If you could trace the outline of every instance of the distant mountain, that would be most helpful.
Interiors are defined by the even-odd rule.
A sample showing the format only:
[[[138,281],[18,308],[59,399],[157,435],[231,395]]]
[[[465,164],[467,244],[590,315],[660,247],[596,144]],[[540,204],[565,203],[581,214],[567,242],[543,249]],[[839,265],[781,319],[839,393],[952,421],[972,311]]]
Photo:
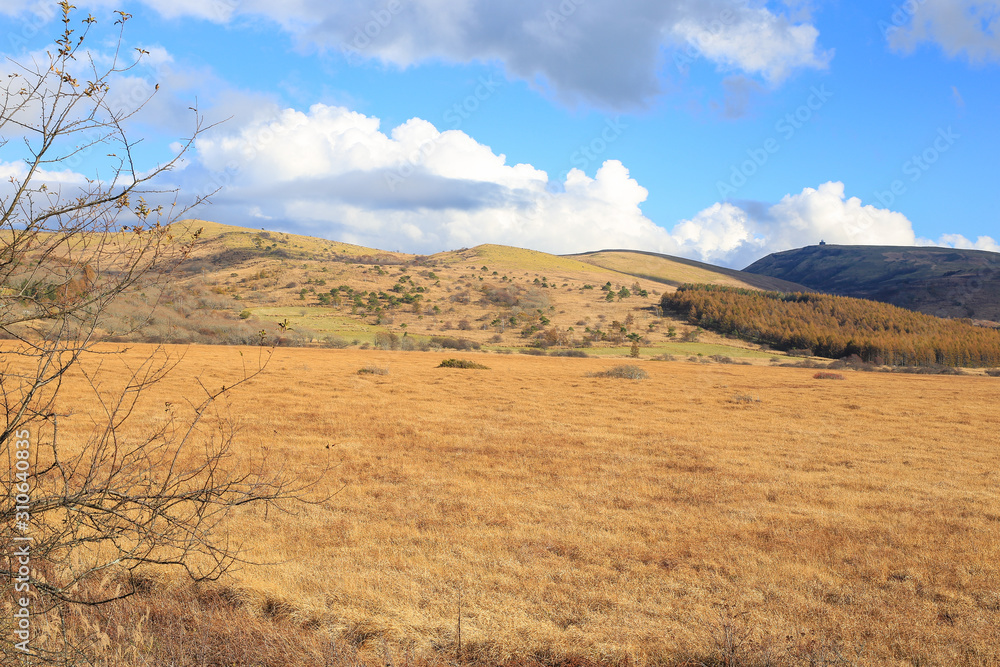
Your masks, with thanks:
[[[941,317],[964,318],[1000,323],[1000,253],[947,248],[819,245],[772,254],[746,267],[746,272],[800,283],[818,291],[839,295],[870,299]]]

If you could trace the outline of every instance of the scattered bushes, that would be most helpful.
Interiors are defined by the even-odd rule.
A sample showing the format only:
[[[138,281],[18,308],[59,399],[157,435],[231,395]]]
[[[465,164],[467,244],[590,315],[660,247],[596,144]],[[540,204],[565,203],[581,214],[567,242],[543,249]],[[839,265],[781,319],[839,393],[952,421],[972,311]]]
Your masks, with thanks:
[[[462,350],[477,350],[481,349],[481,344],[464,338],[459,338],[439,336],[435,336],[430,339],[430,345],[446,349]]]
[[[439,364],[438,368],[474,369],[482,369],[487,370],[490,369],[486,366],[470,360],[462,359],[446,359]]]
[[[589,373],[587,377],[597,377],[638,380],[643,379],[648,379],[649,375],[644,369],[634,365],[628,364],[624,365],[619,365],[605,371]]]
[[[349,347],[350,343],[346,340],[336,335],[327,335],[322,340],[322,345],[325,347],[337,349],[343,349]]]
[[[817,379],[844,380],[843,374],[824,371],[821,371],[814,374],[812,378]]]

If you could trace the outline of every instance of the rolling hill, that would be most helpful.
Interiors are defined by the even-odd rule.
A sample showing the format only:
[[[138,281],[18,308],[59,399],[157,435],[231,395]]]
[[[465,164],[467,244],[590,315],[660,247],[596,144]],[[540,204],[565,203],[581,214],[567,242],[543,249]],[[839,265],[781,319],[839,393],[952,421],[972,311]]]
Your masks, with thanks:
[[[965,318],[995,323],[1000,321],[1000,254],[985,251],[930,247],[898,247],[819,245],[772,254],[747,267],[745,272],[801,283],[816,291],[879,301],[940,317]]]
[[[623,251],[594,253],[586,257],[559,256],[532,250],[490,244],[426,255],[391,252],[307,236],[194,220],[178,222],[170,232],[183,241],[200,230],[188,260],[161,290],[146,289],[141,298],[159,303],[151,320],[138,328],[135,313],[144,311],[137,294],[108,311],[103,332],[113,340],[194,343],[250,344],[260,340],[261,332],[286,344],[349,347],[396,345],[422,348],[448,338],[498,351],[543,346],[592,348],[592,353],[621,354],[637,339],[647,354],[717,355],[767,358],[772,356],[758,346],[695,330],[688,322],[660,316],[659,298],[685,281],[746,287],[757,286],[800,291],[805,288],[769,278],[649,254]]]
[[[587,263],[676,287],[686,283],[712,284],[782,292],[808,292],[812,290],[804,285],[778,278],[725,268],[693,260],[650,252],[630,250],[603,250],[594,252],[567,256]]]

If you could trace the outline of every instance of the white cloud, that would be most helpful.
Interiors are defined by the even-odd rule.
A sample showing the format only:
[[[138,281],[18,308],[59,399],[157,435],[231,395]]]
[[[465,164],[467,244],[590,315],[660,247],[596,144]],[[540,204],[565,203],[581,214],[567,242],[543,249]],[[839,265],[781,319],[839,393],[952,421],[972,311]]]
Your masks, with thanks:
[[[216,183],[228,185],[205,215],[234,224],[244,224],[248,217],[271,219],[284,228],[383,248],[428,252],[492,242],[563,253],[615,246],[670,252],[679,248],[667,232],[642,215],[640,206],[648,194],[618,161],[607,161],[592,178],[574,168],[558,188],[551,187],[546,173],[526,164],[509,165],[503,157],[459,130],[440,131],[423,119],[412,119],[384,134],[378,119],[337,107],[315,105],[306,113],[289,109],[226,134],[220,133],[197,142],[197,167],[184,173],[187,188],[205,192]]]
[[[974,243],[963,235],[957,234],[944,234],[936,241],[921,238],[917,240],[917,245],[941,246],[962,249],[974,249],[1000,253],[1000,243],[989,236],[979,236]]]
[[[745,0],[624,0],[612,3],[577,0],[347,0],[332,3],[324,0],[239,0],[142,0],[166,17],[188,15],[221,22],[254,16],[275,22],[306,46],[329,51],[343,51],[355,59],[374,59],[403,68],[433,59],[456,63],[500,61],[510,77],[522,79],[570,104],[583,102],[618,108],[643,105],[662,92],[658,74],[664,62],[664,48],[689,51],[694,41],[697,53],[725,69],[755,75],[777,84],[797,68],[824,68],[831,57],[818,46],[818,30],[808,22],[795,23],[789,16],[760,6],[748,7]]]
[[[891,48],[910,53],[922,42],[936,42],[951,57],[964,56],[973,62],[1000,62],[1000,3],[996,0],[912,0],[896,7],[885,32]]]
[[[607,248],[628,248],[680,255],[741,268],[767,253],[826,241],[841,244],[912,245],[917,242],[911,223],[903,214],[863,204],[858,198],[846,196],[844,183],[831,182],[787,196],[773,205],[752,202],[715,204],[668,230],[649,221],[640,208],[649,194],[619,161],[606,161],[592,178],[574,168],[561,183],[552,184],[545,172],[527,164],[508,165],[506,158],[459,130],[440,131],[429,122],[415,118],[385,133],[378,119],[338,107],[315,105],[306,112],[286,109],[271,117],[198,141],[194,167],[184,171],[185,189],[207,191],[213,184],[228,185],[205,216],[243,226],[252,218],[270,220],[273,227],[381,248],[425,253],[492,242],[562,254]]]
[[[844,183],[828,182],[816,188],[805,188],[801,193],[787,195],[777,204],[771,205],[749,202],[738,206],[731,204],[716,204],[674,227],[672,234],[683,243],[683,254],[714,262],[742,268],[767,253],[819,243],[822,239],[829,243],[852,245],[912,245],[917,241],[911,223],[903,214],[863,204],[857,197],[846,198]]]
[[[731,11],[732,20],[706,23],[702,17],[684,17],[673,26],[673,32],[683,40],[697,46],[701,53],[713,62],[751,74],[758,74],[771,83],[780,83],[795,69],[804,67],[824,69],[832,57],[832,52],[819,52],[817,46],[819,33],[815,27],[809,24],[792,25],[789,20],[761,7],[743,6]]]

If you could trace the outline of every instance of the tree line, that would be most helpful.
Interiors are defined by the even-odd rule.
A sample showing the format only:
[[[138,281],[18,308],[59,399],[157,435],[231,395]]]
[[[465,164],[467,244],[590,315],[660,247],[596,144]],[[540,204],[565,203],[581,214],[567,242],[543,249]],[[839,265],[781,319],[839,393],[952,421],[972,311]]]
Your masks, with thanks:
[[[783,350],[808,350],[813,355],[837,359],[856,355],[866,362],[889,365],[938,365],[979,367],[1000,365],[1000,330],[977,327],[967,320],[944,319],[869,300],[821,294],[768,292],[723,286],[686,284],[662,297],[661,304],[665,312],[672,312],[705,329]]]

